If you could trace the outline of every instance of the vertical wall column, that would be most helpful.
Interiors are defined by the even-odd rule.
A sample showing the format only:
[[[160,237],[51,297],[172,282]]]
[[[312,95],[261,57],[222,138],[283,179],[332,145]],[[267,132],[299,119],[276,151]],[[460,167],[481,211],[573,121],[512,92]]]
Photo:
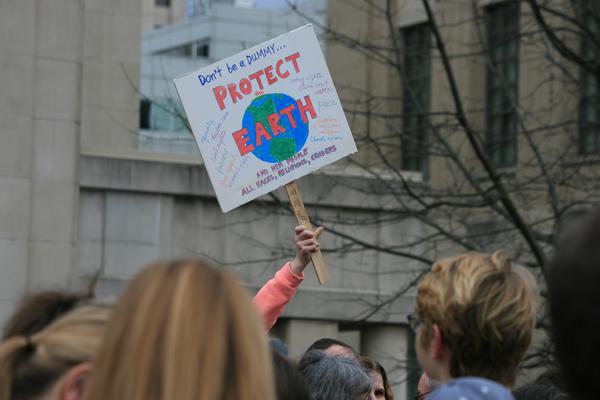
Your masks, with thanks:
[[[82,71],[83,3],[69,0],[45,0],[36,4],[36,42],[32,153],[30,227],[29,258],[29,288],[33,290],[51,287],[65,287],[70,283],[74,262],[78,189],[77,177],[79,152],[80,114],[80,92]]]
[[[2,0],[0,4],[0,89],[0,259],[2,275],[0,281],[0,324],[10,315],[16,302],[26,288],[27,278],[30,198],[31,194],[30,181],[32,157],[31,150],[33,123],[32,119],[35,82],[35,62],[36,0]]]
[[[379,362],[386,370],[389,379],[393,385],[394,399],[401,400],[406,398],[407,391],[406,382],[406,369],[408,362],[408,344],[409,336],[408,327],[399,325],[376,325],[371,327],[363,328],[361,336],[361,354],[369,357],[373,360]]]
[[[337,322],[294,319],[281,320],[283,326],[279,327],[283,341],[287,344],[290,357],[298,357],[302,355],[311,344],[317,340],[325,337],[338,338],[338,326]]]

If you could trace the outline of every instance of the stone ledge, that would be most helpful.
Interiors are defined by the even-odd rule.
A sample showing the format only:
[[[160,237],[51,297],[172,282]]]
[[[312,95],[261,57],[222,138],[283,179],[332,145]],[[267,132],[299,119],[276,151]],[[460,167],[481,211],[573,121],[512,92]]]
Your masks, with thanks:
[[[323,289],[301,288],[286,307],[282,317],[330,320],[349,323],[357,321],[367,315],[372,308],[371,304],[375,304],[389,299],[392,295],[355,293],[349,290],[337,290],[333,292]],[[403,296],[375,313],[365,321],[369,323],[388,323],[397,324],[406,323],[407,317],[414,310],[414,298]],[[121,293],[129,281],[127,279],[109,278],[100,278],[96,287],[96,296],[100,299],[107,298],[116,299]],[[247,289],[253,296],[261,287],[254,285],[246,285]]]
[[[80,186],[84,188],[136,192],[159,193],[186,196],[215,197],[208,175],[203,165],[194,165],[156,160],[141,160],[92,155],[82,155],[80,165]],[[336,175],[320,172],[303,177],[299,182],[305,203],[326,207],[336,207],[383,211],[395,211],[399,208],[397,199],[387,194],[392,186],[395,191],[400,192],[400,182],[366,177]],[[256,200],[270,202],[274,201],[268,196],[264,196]],[[281,199],[288,200],[282,192],[273,192]]]

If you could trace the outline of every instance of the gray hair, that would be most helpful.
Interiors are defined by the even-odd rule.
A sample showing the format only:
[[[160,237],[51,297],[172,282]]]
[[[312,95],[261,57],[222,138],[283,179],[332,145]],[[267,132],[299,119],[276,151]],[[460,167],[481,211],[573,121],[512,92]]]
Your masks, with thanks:
[[[368,394],[371,390],[372,382],[364,369],[354,360],[341,357],[331,357],[326,355],[323,351],[315,350],[311,350],[304,355],[300,361],[298,368],[301,374],[304,376],[308,386],[311,400],[352,400],[359,399]]]

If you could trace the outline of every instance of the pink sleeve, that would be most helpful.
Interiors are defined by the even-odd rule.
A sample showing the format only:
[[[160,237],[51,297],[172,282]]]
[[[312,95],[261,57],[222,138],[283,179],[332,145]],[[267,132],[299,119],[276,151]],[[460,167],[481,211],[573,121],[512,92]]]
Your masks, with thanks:
[[[259,291],[254,298],[253,301],[263,320],[264,325],[267,332],[270,330],[282,313],[285,307],[296,293],[298,287],[304,278],[303,272],[299,275],[294,274],[291,269],[291,263],[287,262]]]

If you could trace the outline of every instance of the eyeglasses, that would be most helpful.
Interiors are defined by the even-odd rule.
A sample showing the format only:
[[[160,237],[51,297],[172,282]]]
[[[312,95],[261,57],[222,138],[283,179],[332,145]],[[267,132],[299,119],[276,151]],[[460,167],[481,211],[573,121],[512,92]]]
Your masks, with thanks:
[[[408,322],[411,329],[415,334],[418,328],[421,323],[420,319],[418,318],[416,314],[412,313],[414,314],[409,314],[407,317]]]

